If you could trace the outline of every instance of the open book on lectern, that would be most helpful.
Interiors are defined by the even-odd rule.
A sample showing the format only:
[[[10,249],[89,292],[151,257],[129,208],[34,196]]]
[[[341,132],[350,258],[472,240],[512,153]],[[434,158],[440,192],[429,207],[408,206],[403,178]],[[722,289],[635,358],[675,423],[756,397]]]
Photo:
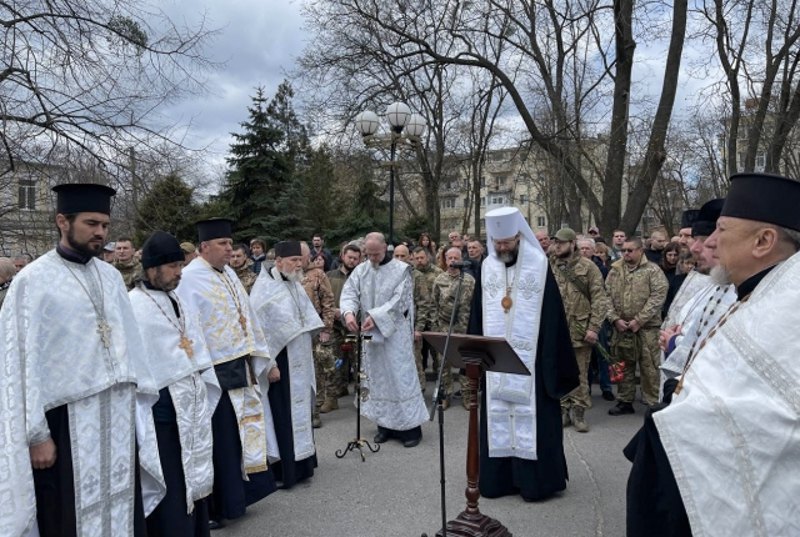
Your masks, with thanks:
[[[452,334],[446,358],[451,367],[466,368],[462,355],[482,356],[484,360],[484,366],[487,371],[525,375],[531,374],[525,365],[505,338],[459,334]],[[439,354],[444,355],[444,350],[447,334],[439,332],[423,332],[422,336]]]

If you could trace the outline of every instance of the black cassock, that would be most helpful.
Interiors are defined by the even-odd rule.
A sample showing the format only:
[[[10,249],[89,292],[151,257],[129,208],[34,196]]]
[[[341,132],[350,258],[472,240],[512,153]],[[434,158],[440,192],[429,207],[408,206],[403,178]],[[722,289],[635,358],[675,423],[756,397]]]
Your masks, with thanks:
[[[563,432],[560,399],[579,385],[579,374],[561,298],[555,279],[548,266],[541,315],[535,367],[537,445],[537,461],[513,457],[489,458],[488,445],[485,380],[481,404],[480,469],[479,487],[482,497],[493,498],[518,493],[527,501],[544,499],[566,488],[568,473],[563,447]]]
[[[45,415],[52,439],[57,447],[56,463],[49,468],[41,470],[32,470],[36,497],[37,519],[40,537],[77,537],[74,482],[68,408],[66,404],[47,411]],[[134,537],[142,537],[146,535],[137,450],[135,466]]]
[[[277,489],[271,468],[266,471],[248,474],[248,481],[243,480],[241,468],[242,460],[242,448],[240,438],[238,421],[227,390],[245,386],[247,375],[245,357],[239,359],[216,365],[215,369],[222,389],[222,395],[212,417],[214,481],[213,493],[209,499],[209,518],[216,521],[239,518],[245,514],[246,506],[259,501]]]
[[[193,514],[187,514],[185,477],[181,455],[181,447],[175,410],[168,388],[163,388],[160,392],[160,398],[153,408],[153,413],[160,459],[167,489],[165,497],[147,519],[147,537],[207,537],[210,533],[208,519],[208,507],[205,499],[195,501]]]
[[[644,424],[623,451],[626,458],[633,463],[627,486],[626,503],[626,524],[628,537],[688,537],[692,535],[688,517],[671,467],[653,419],[653,413],[669,405],[678,379],[668,379],[664,386],[664,402],[648,410],[645,415]]]
[[[281,377],[279,381],[271,384],[268,394],[281,460],[271,465],[276,480],[281,481],[284,489],[290,488],[299,482],[312,477],[317,466],[317,459],[316,454],[300,461],[294,461],[294,446],[292,420],[291,416],[290,369],[288,365],[288,353],[284,347],[277,356],[276,361]],[[310,404],[314,404],[313,396]]]

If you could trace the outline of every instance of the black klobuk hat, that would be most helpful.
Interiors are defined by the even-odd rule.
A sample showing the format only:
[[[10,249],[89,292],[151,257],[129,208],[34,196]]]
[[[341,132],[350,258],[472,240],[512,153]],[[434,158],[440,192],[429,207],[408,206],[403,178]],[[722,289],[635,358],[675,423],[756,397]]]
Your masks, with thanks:
[[[141,262],[143,269],[151,268],[178,261],[184,261],[185,255],[176,238],[172,235],[163,231],[156,231],[147,239],[142,248]]]
[[[75,214],[83,212],[95,212],[110,215],[111,209],[111,198],[117,193],[114,189],[104,185],[88,183],[70,183],[55,186],[51,190],[57,194],[56,211],[60,214]]]

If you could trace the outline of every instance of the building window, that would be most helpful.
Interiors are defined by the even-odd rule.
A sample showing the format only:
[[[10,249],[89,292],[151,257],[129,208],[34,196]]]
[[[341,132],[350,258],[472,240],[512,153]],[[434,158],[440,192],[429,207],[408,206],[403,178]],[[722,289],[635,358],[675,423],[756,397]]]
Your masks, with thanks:
[[[491,196],[490,199],[490,204],[493,205],[501,205],[505,203],[505,199],[504,196]]]
[[[18,205],[20,209],[31,210],[36,210],[36,205],[35,200],[36,196],[35,179],[19,179],[19,194]]]
[[[483,195],[480,199],[480,205],[481,207],[485,207],[486,203],[486,197],[484,196]]]
[[[755,166],[755,170],[759,172],[762,172],[765,168],[766,160],[765,153],[763,152],[759,152],[756,156]]]
[[[528,195],[522,194],[519,197],[519,203],[521,204],[528,203],[529,201]]]
[[[465,197],[464,198],[464,208],[468,208],[470,205],[470,198],[471,197],[467,196]]]
[[[486,180],[485,176],[481,176],[480,181],[480,185],[481,187],[485,187],[486,185]]]
[[[456,202],[455,198],[443,198],[441,204],[442,208],[448,209],[449,208],[455,208]]]
[[[538,216],[537,219],[537,227],[546,227],[546,218],[543,216]]]

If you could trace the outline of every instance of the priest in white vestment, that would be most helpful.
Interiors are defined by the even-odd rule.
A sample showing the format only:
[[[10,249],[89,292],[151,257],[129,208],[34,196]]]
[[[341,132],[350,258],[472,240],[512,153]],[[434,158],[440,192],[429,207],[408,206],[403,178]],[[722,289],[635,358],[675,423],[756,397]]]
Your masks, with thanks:
[[[481,267],[482,289],[483,335],[505,338],[531,373],[527,376],[490,372],[486,374],[481,408],[480,491],[483,496],[490,497],[518,494],[528,501],[545,499],[566,487],[567,469],[563,448],[563,434],[560,399],[579,385],[579,374],[559,289],[549,267],[545,253],[518,208],[504,207],[486,213],[488,255]]]
[[[289,489],[297,483],[313,476],[317,463],[312,424],[312,412],[316,399],[316,388],[311,337],[325,326],[300,282],[304,276],[303,265],[305,256],[301,255],[301,244],[296,241],[282,241],[275,245],[275,262],[273,267],[262,270],[250,294],[250,300],[256,319],[267,338],[270,353],[275,359],[281,374],[280,380],[271,384],[268,394],[280,457],[271,467],[276,479],[284,489]]]
[[[800,535],[799,503],[800,487],[800,340],[796,335],[800,320],[800,182],[769,174],[741,174],[731,177],[731,186],[714,233],[705,241],[720,263],[712,273],[719,283],[729,282],[736,287],[737,299],[688,356],[669,405],[657,405],[646,414],[644,426],[624,451],[633,464],[628,486],[627,536],[764,536],[775,537]]]
[[[362,367],[366,377],[361,385],[369,390],[367,399],[361,403],[361,414],[377,424],[378,432],[374,439],[377,444],[393,438],[400,440],[406,448],[419,445],[422,435],[421,424],[427,420],[427,411],[420,388],[413,351],[413,289],[412,270],[409,264],[393,259],[387,255],[387,246],[382,233],[373,232],[367,235],[364,248],[368,261],[361,264],[352,271],[343,288],[339,305],[347,329],[354,333],[360,331],[372,335],[372,339],[364,344]]]
[[[6,529],[6,517],[10,514],[17,520],[12,535],[18,534],[19,522],[43,536],[115,536],[144,535],[144,517],[153,510],[165,492],[150,408],[159,396],[142,354],[142,344],[125,286],[118,271],[95,256],[103,249],[107,234],[113,189],[101,185],[71,184],[54,187],[57,197],[56,223],[62,236],[56,248],[33,262],[15,277],[0,314],[0,351],[6,365],[6,385],[21,392],[3,395],[17,405],[12,415],[4,408],[4,419],[13,420],[3,428],[12,433],[8,446],[4,442],[0,478],[7,488],[6,477],[20,488],[6,491],[0,501],[0,528]],[[30,473],[22,467],[9,474],[9,458],[19,465],[20,426],[24,428],[32,469],[38,529],[30,517],[34,504],[20,504],[30,500]],[[16,507],[19,513],[8,513]]]
[[[214,491],[209,501],[210,523],[212,529],[222,526],[223,520],[243,517],[247,506],[276,491],[275,479],[268,467],[268,457],[279,458],[267,395],[269,382],[280,380],[280,373],[269,353],[268,345],[250,304],[248,295],[236,274],[228,264],[232,253],[232,221],[225,219],[212,219],[197,223],[200,244],[199,254],[184,270],[176,293],[184,305],[199,315],[202,331],[223,393],[212,417],[214,473]]]
[[[208,506],[203,499],[210,495],[213,487],[212,434],[211,417],[221,394],[217,379],[196,312],[187,308],[173,292],[180,279],[185,256],[176,238],[164,231],[157,231],[143,244],[141,262],[143,270],[142,278],[128,294],[141,332],[145,356],[161,395],[153,410],[160,457],[167,487],[167,494],[147,520],[148,537],[198,537],[209,534]]]
[[[727,309],[737,299],[734,286],[727,284],[720,285],[708,275],[718,264],[713,251],[705,246],[705,240],[713,233],[725,199],[715,199],[704,204],[698,212],[696,219],[692,226],[693,242],[691,250],[696,261],[696,269],[690,274],[698,274],[692,281],[691,294],[681,301],[682,306],[678,312],[673,311],[678,299],[674,302],[669,315],[662,325],[664,328],[660,335],[660,344],[662,348],[660,394],[663,398],[666,382],[680,375],[690,352],[716,324]],[[671,394],[671,388],[667,387],[667,392]]]

